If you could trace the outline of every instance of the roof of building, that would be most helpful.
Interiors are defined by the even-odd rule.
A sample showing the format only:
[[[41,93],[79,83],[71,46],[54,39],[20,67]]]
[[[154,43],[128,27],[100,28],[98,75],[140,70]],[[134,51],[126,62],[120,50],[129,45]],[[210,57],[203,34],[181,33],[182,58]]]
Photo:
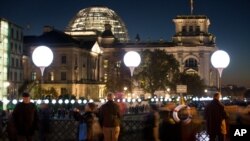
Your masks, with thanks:
[[[110,46],[112,48],[115,48],[113,47],[118,48],[145,48],[160,47],[172,47],[176,45],[175,43],[171,42],[136,42],[130,43],[132,42],[128,43],[118,43],[120,42],[116,43],[112,46]],[[110,47],[109,46],[107,47],[104,46],[104,48],[108,48]]]
[[[86,8],[80,10],[72,19],[69,23],[65,30],[68,32],[74,31],[91,30],[98,30],[99,32],[103,32],[105,29],[105,24],[110,24],[112,28],[113,29],[111,29],[114,36],[122,42],[127,42],[129,38],[128,35],[127,29],[124,22],[123,21],[118,15],[116,12],[109,8],[105,6],[94,6]]]
[[[92,41],[94,40],[90,41],[85,41],[81,42],[81,48],[88,49],[86,50],[91,50],[93,46],[96,42],[97,41]]]
[[[64,33],[64,32],[54,29],[53,30],[46,32],[39,36],[24,36],[24,44],[29,45],[43,45],[60,44],[65,44],[78,45],[79,43],[79,41],[73,38],[69,35]]]
[[[209,18],[205,15],[177,15],[175,19],[207,19]]]
[[[73,44],[79,44],[79,41],[76,40],[69,35],[64,33],[64,32],[57,30],[51,30],[53,31],[43,33],[41,36],[38,36],[37,41],[37,42],[44,43],[52,44],[57,43],[57,44],[59,43],[66,44],[64,43],[70,44],[68,43]]]

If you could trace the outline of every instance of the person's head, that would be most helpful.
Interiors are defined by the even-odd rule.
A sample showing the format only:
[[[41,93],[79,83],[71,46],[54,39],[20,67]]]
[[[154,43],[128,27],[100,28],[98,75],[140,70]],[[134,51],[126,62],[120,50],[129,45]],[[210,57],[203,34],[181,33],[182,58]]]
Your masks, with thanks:
[[[110,92],[107,94],[107,99],[108,101],[112,101],[114,98],[114,94]]]
[[[88,103],[85,108],[85,111],[90,111],[94,112],[95,111],[97,106],[96,105],[96,104],[92,102],[93,103]]]
[[[26,103],[30,103],[30,97],[29,93],[26,92],[25,91],[22,95],[23,102]]]
[[[218,92],[217,92],[213,95],[213,99],[220,100],[221,94]]]

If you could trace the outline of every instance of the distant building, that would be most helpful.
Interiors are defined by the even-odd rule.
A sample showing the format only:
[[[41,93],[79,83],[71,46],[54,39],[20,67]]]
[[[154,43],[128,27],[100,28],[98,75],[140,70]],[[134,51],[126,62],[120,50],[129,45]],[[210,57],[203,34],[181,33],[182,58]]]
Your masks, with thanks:
[[[45,81],[41,86],[47,89],[54,87],[59,94],[74,94],[77,98],[81,97],[94,98],[100,98],[104,96],[105,83],[108,77],[113,77],[108,75],[107,69],[111,56],[120,49],[127,51],[133,50],[139,52],[146,49],[154,50],[155,49],[160,49],[164,50],[169,54],[173,54],[180,64],[180,71],[192,74],[197,73],[207,86],[218,86],[218,77],[217,72],[212,66],[210,62],[211,55],[217,48],[215,42],[215,36],[208,32],[210,23],[209,19],[203,15],[187,15],[177,16],[173,21],[175,25],[175,33],[172,38],[172,41],[166,42],[162,40],[155,42],[147,42],[140,40],[140,42],[129,42],[125,25],[119,17],[111,10],[105,7],[91,7],[81,10],[72,20],[64,32],[55,29],[49,26],[44,26],[44,33],[39,36],[26,36],[24,41],[25,45],[27,63],[23,65],[27,70],[24,75],[25,80],[34,81],[32,82],[43,79]],[[51,48],[55,56],[51,65],[45,69],[44,75],[42,79],[39,70],[30,60],[31,53],[38,45],[46,45]],[[122,56],[118,62],[117,67],[120,67],[119,62],[120,64],[123,60]],[[112,14],[115,18],[111,20]],[[121,26],[121,30],[117,28]],[[122,35],[118,33],[124,33]]]
[[[26,36],[24,41],[25,43],[25,48],[27,48],[27,61],[25,61],[29,63],[24,64],[28,71],[24,74],[25,79],[32,83],[33,82],[39,81],[39,83],[43,82],[42,87],[48,90],[53,87],[60,94],[74,94],[77,98],[81,97],[92,98],[98,98],[103,96],[104,87],[104,83],[100,81],[101,76],[100,71],[101,70],[100,65],[101,61],[100,55],[102,50],[96,41],[83,41],[77,40],[68,35],[61,31],[55,29],[49,26],[45,26],[43,34],[39,36]],[[54,59],[51,65],[45,68],[45,72],[42,78],[39,68],[33,64],[30,56],[35,48],[41,45],[45,45],[49,47],[52,51],[54,55]]]
[[[0,18],[0,99],[7,98],[16,98],[18,95],[18,90],[21,86],[23,83],[23,68],[22,64],[23,46],[23,29],[19,26],[11,22],[6,19]]]

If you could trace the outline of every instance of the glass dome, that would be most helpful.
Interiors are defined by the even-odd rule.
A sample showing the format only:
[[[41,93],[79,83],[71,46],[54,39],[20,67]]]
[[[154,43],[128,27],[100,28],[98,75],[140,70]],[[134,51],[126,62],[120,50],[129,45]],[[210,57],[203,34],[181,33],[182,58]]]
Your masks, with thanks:
[[[120,17],[112,10],[106,7],[102,6],[93,6],[95,7],[91,7],[80,10],[73,18],[69,23],[67,29],[66,27],[66,31],[83,31],[96,30],[102,32],[105,30],[105,24],[110,24],[112,27],[112,29],[111,29],[115,37],[121,42],[127,42],[128,40],[128,35],[126,27],[124,23]]]

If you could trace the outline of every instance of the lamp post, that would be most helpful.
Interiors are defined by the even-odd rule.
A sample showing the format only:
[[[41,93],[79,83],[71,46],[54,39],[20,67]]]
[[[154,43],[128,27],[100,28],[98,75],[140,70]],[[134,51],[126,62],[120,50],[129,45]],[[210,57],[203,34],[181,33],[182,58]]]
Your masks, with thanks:
[[[45,68],[49,66],[52,63],[53,59],[53,53],[51,49],[49,47],[45,46],[39,46],[36,48],[35,49],[32,54],[32,58],[33,62],[36,66],[40,68],[41,74],[41,84],[43,81],[43,75]]]
[[[211,57],[211,62],[213,66],[213,67],[217,69],[219,73],[219,90],[221,94],[221,80],[223,69],[225,68],[229,65],[230,61],[230,57],[229,57],[228,53],[222,50],[218,50],[214,52]]]
[[[132,91],[132,78],[135,67],[138,67],[141,61],[141,57],[140,57],[139,53],[138,53],[134,51],[130,51],[125,54],[123,59],[126,66],[129,67],[131,76],[131,93]]]

